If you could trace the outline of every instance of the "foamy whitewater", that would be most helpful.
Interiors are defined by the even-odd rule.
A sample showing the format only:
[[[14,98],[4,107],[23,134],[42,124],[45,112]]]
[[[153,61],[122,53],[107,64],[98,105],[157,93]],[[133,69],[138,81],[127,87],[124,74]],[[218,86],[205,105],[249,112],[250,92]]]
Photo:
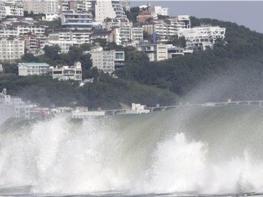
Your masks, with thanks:
[[[263,186],[263,159],[262,155],[263,139],[263,109],[256,107],[237,107],[199,108],[185,108],[139,116],[131,116],[90,120],[79,123],[73,123],[66,117],[57,117],[48,121],[38,122],[28,126],[14,126],[14,128],[0,128],[0,186],[12,186],[33,185],[31,193],[51,193],[62,194],[87,193],[109,191],[120,191],[126,193],[158,193],[181,192],[212,193],[245,192],[262,192]]]

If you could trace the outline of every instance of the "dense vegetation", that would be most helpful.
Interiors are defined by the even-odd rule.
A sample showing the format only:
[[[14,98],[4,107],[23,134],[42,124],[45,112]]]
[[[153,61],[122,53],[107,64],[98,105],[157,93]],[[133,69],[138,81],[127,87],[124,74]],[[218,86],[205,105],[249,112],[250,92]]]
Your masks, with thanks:
[[[174,103],[176,98],[174,93],[151,86],[142,85],[136,82],[128,82],[123,80],[113,79],[107,75],[102,74],[96,79],[95,83],[90,84],[80,87],[78,83],[70,81],[65,82],[54,80],[48,77],[18,77],[12,74],[10,75],[0,76],[0,88],[7,88],[10,94],[20,96],[25,99],[31,100],[45,106],[77,106],[82,105],[94,108],[102,107],[103,108],[118,108],[122,104],[129,104],[133,102],[146,103],[150,105],[154,105],[157,103],[163,104]]]
[[[0,75],[0,89],[6,87],[12,95],[18,95],[23,97],[45,105],[85,105],[91,107],[113,108],[118,107],[122,104],[129,104],[132,102],[137,102],[149,105],[162,104],[171,104],[177,102],[179,97],[183,97],[196,90],[201,89],[201,92],[205,92],[206,96],[199,96],[203,100],[220,100],[229,98],[238,99],[263,99],[263,34],[254,32],[243,26],[228,22],[224,22],[216,20],[192,18],[193,25],[208,24],[223,26],[227,28],[226,37],[225,42],[219,40],[213,50],[209,50],[175,58],[170,60],[159,62],[150,62],[145,54],[137,51],[133,48],[125,48],[126,54],[126,65],[125,69],[116,73],[120,79],[115,79],[91,69],[90,56],[82,52],[89,49],[88,45],[78,48],[72,48],[68,54],[59,55],[59,49],[55,47],[45,48],[45,54],[37,58],[29,54],[24,57],[22,61],[45,61],[52,65],[57,64],[70,64],[79,59],[82,63],[85,74],[85,78],[93,77],[95,80],[93,84],[87,84],[81,88],[76,82],[61,82],[45,77],[18,77],[13,74]],[[13,73],[17,70],[14,65],[5,66],[7,73]],[[121,47],[110,44],[108,45],[102,41],[97,41],[105,47],[112,48]],[[176,39],[172,42],[184,42]],[[136,16],[130,15],[130,19]]]

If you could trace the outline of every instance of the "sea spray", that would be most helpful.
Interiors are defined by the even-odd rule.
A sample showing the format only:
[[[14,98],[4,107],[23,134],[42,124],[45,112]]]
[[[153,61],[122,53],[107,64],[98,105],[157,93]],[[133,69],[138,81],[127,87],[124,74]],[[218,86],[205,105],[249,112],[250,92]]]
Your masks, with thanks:
[[[263,126],[261,119],[263,113],[262,109],[235,107],[237,108],[199,108],[192,110],[179,110],[155,113],[150,115],[88,120],[83,122],[76,122],[69,121],[68,117],[56,117],[50,120],[9,128],[7,132],[1,130],[0,137],[0,185],[9,186],[32,185],[34,193],[87,193],[109,191],[121,191],[129,193],[156,193],[179,192],[216,193],[261,191],[263,187],[263,166],[261,152],[262,137],[261,133]],[[239,118],[247,126],[240,126]],[[230,135],[233,140],[227,140]]]

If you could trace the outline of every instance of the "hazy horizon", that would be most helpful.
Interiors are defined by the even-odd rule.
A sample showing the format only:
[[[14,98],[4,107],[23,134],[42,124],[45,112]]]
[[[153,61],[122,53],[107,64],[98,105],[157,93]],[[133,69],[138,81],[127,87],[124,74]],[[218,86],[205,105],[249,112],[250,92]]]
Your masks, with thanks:
[[[263,18],[263,14],[262,10],[263,6],[263,1],[204,1],[131,1],[131,6],[134,6],[144,4],[148,2],[155,5],[160,5],[169,8],[169,15],[175,15],[186,14],[202,18],[211,18],[238,23],[239,25],[243,25],[250,28],[252,30],[263,33],[263,26],[261,20],[259,20]]]

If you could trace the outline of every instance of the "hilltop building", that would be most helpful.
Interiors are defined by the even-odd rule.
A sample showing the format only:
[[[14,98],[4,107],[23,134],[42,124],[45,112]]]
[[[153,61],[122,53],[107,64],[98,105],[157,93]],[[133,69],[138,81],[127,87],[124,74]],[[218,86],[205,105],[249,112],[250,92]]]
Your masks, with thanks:
[[[10,1],[6,1],[4,2],[5,12],[5,16],[19,17],[24,16],[24,5],[22,1],[23,0],[8,0]]]
[[[10,62],[10,63],[20,59],[25,53],[25,42],[23,39],[17,38],[13,38],[9,37],[11,38],[0,38],[0,61],[3,62]]]
[[[61,15],[61,19],[62,25],[65,29],[66,28],[73,30],[87,30],[91,31],[94,26],[96,26],[96,22],[95,24],[92,17],[92,15],[84,12],[77,12],[73,10],[68,10],[70,11],[64,12]]]
[[[138,47],[137,45],[137,50],[142,51],[148,56],[150,62],[158,61],[162,61],[173,58],[178,56],[182,56],[188,54],[192,54],[193,52],[193,50],[187,50],[183,48],[178,47],[171,44],[167,44],[161,43],[157,44],[145,43],[141,43]]]
[[[80,62],[76,62],[74,65],[70,66],[66,65],[62,66],[51,67],[52,78],[55,79],[57,79],[61,81],[71,80],[76,81],[82,81],[82,66]]]
[[[131,45],[136,45],[143,41],[143,28],[141,27],[133,27],[131,23],[127,23],[129,24],[123,24],[119,27],[113,29],[112,34],[113,32],[113,38],[115,43],[118,45],[126,46]]]
[[[59,0],[24,0],[24,10],[28,12],[29,13],[33,12],[35,14],[39,14],[54,15],[59,14]]]
[[[45,63],[19,63],[18,66],[18,75],[21,76],[30,76],[35,75],[39,76],[46,75],[49,73],[49,67],[51,66]]]
[[[178,32],[178,36],[180,37],[184,37],[186,40],[186,48],[189,49],[194,49],[205,50],[208,48],[213,48],[214,44],[215,44],[216,40],[224,40],[225,38],[225,36],[226,28],[224,28],[217,26],[203,26],[199,27],[195,27],[188,29],[180,29]]]
[[[122,4],[120,0],[96,0],[95,9],[95,18],[96,22],[103,23],[105,19],[110,18],[112,19],[117,18],[121,19],[122,18],[127,18],[124,11]]]
[[[93,67],[106,73],[112,74],[114,71],[119,69],[123,68],[125,60],[125,52],[123,51],[107,50],[109,51],[103,50],[102,46],[97,48],[90,51],[91,55],[92,63]]]
[[[60,48],[62,53],[67,53],[72,46],[80,46],[81,44],[90,43],[91,43],[91,32],[82,30],[83,31],[61,31],[49,34],[47,42],[47,45],[54,45],[52,46],[58,45]]]

